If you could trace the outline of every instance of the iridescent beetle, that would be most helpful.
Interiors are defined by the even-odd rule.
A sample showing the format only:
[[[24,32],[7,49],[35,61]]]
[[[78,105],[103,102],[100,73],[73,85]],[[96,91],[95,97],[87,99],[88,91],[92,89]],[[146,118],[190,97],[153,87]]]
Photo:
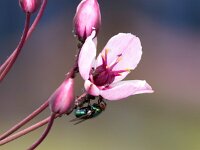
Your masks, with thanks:
[[[72,121],[78,121],[78,122],[74,124],[76,124],[80,123],[88,119],[90,119],[96,117],[104,111],[106,107],[106,103],[100,98],[97,103],[90,104],[90,101],[85,101],[85,103],[81,104],[83,105],[76,108],[74,113],[76,117],[75,119],[71,120]],[[87,104],[87,106],[83,106],[86,102]]]

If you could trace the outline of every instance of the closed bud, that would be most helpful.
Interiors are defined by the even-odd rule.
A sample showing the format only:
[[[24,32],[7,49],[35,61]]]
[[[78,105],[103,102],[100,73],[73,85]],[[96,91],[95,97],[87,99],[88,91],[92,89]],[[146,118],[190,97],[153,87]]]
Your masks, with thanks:
[[[74,105],[74,79],[72,78],[68,78],[63,82],[53,94],[50,98],[49,102],[50,108],[53,113],[60,114],[64,114],[70,112],[72,108]]]
[[[96,31],[97,34],[101,24],[101,16],[98,1],[96,0],[82,0],[78,6],[74,18],[73,23],[74,21],[74,29],[75,35],[77,35],[79,40],[81,41],[85,41],[86,38],[91,34],[93,30],[97,30]]]
[[[19,0],[19,2],[20,6],[25,13],[33,13],[39,8],[41,1],[42,0]]]

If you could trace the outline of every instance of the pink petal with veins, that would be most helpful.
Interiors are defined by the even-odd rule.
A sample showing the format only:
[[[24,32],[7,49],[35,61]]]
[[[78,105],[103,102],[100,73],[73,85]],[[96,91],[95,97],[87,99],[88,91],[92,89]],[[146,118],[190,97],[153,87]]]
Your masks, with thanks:
[[[100,92],[99,88],[91,82],[88,80],[86,80],[84,84],[85,90],[86,90],[88,94],[95,96],[99,96]]]
[[[96,46],[94,42],[93,43],[93,39],[96,33],[95,32],[94,30],[91,35],[86,39],[85,43],[84,43],[80,52],[78,63],[79,69],[80,74],[84,80],[90,79],[89,78],[89,74],[91,69],[96,56]]]
[[[108,58],[108,65],[112,65],[116,60],[118,55],[121,55],[122,53],[122,60],[115,66],[113,70],[135,69],[141,58],[142,54],[142,48],[141,43],[138,37],[135,36],[130,33],[119,33],[111,38],[106,45],[101,53],[101,54],[105,54],[105,50],[108,49],[107,60]],[[101,55],[99,55],[97,59],[97,66],[101,65],[102,63]]]
[[[117,83],[111,84],[109,89],[103,90],[100,91],[100,95],[104,98],[108,100],[114,101],[115,100],[119,100],[127,97],[132,95],[146,93],[153,93],[153,91],[150,85],[144,80],[131,80],[127,81],[121,81]]]

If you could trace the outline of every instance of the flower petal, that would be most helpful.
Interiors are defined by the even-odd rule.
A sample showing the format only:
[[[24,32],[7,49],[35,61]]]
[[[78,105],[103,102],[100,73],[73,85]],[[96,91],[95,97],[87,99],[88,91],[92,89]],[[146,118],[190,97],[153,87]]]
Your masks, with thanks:
[[[121,81],[110,85],[112,86],[109,89],[103,90],[100,91],[100,95],[104,98],[108,100],[114,101],[115,100],[119,100],[127,97],[132,95],[146,93],[152,93],[154,92],[149,84],[144,80],[131,80],[127,81]]]
[[[106,45],[97,59],[97,66],[102,65],[101,54],[105,54],[105,50],[108,49],[107,57],[108,61],[108,64],[111,65],[116,61],[117,57],[117,56],[122,54],[122,60],[112,69],[114,70],[135,69],[141,58],[142,52],[142,47],[139,38],[134,35],[133,35],[130,33],[119,33],[111,38]]]
[[[98,87],[88,80],[86,80],[84,84],[85,90],[86,90],[88,94],[95,96],[99,96],[100,91]]]
[[[78,62],[79,70],[80,74],[84,80],[87,80],[89,78],[89,74],[94,61],[96,56],[96,46],[94,42],[93,43],[93,39],[96,33],[95,32],[94,30],[91,35],[87,38],[81,49]]]

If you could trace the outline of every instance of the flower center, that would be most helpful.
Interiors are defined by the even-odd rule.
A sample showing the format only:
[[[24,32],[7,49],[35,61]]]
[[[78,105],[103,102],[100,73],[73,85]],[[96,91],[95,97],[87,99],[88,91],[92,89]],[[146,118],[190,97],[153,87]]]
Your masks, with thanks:
[[[122,54],[117,55],[117,57],[115,61],[113,62],[111,66],[108,65],[107,60],[107,55],[109,51],[110,50],[106,49],[104,54],[101,55],[102,59],[102,65],[98,66],[93,72],[92,75],[92,79],[91,79],[94,84],[98,86],[106,86],[112,83],[114,80],[116,76],[121,76],[121,73],[125,72],[130,71],[129,69],[113,71],[113,69],[122,59]]]

